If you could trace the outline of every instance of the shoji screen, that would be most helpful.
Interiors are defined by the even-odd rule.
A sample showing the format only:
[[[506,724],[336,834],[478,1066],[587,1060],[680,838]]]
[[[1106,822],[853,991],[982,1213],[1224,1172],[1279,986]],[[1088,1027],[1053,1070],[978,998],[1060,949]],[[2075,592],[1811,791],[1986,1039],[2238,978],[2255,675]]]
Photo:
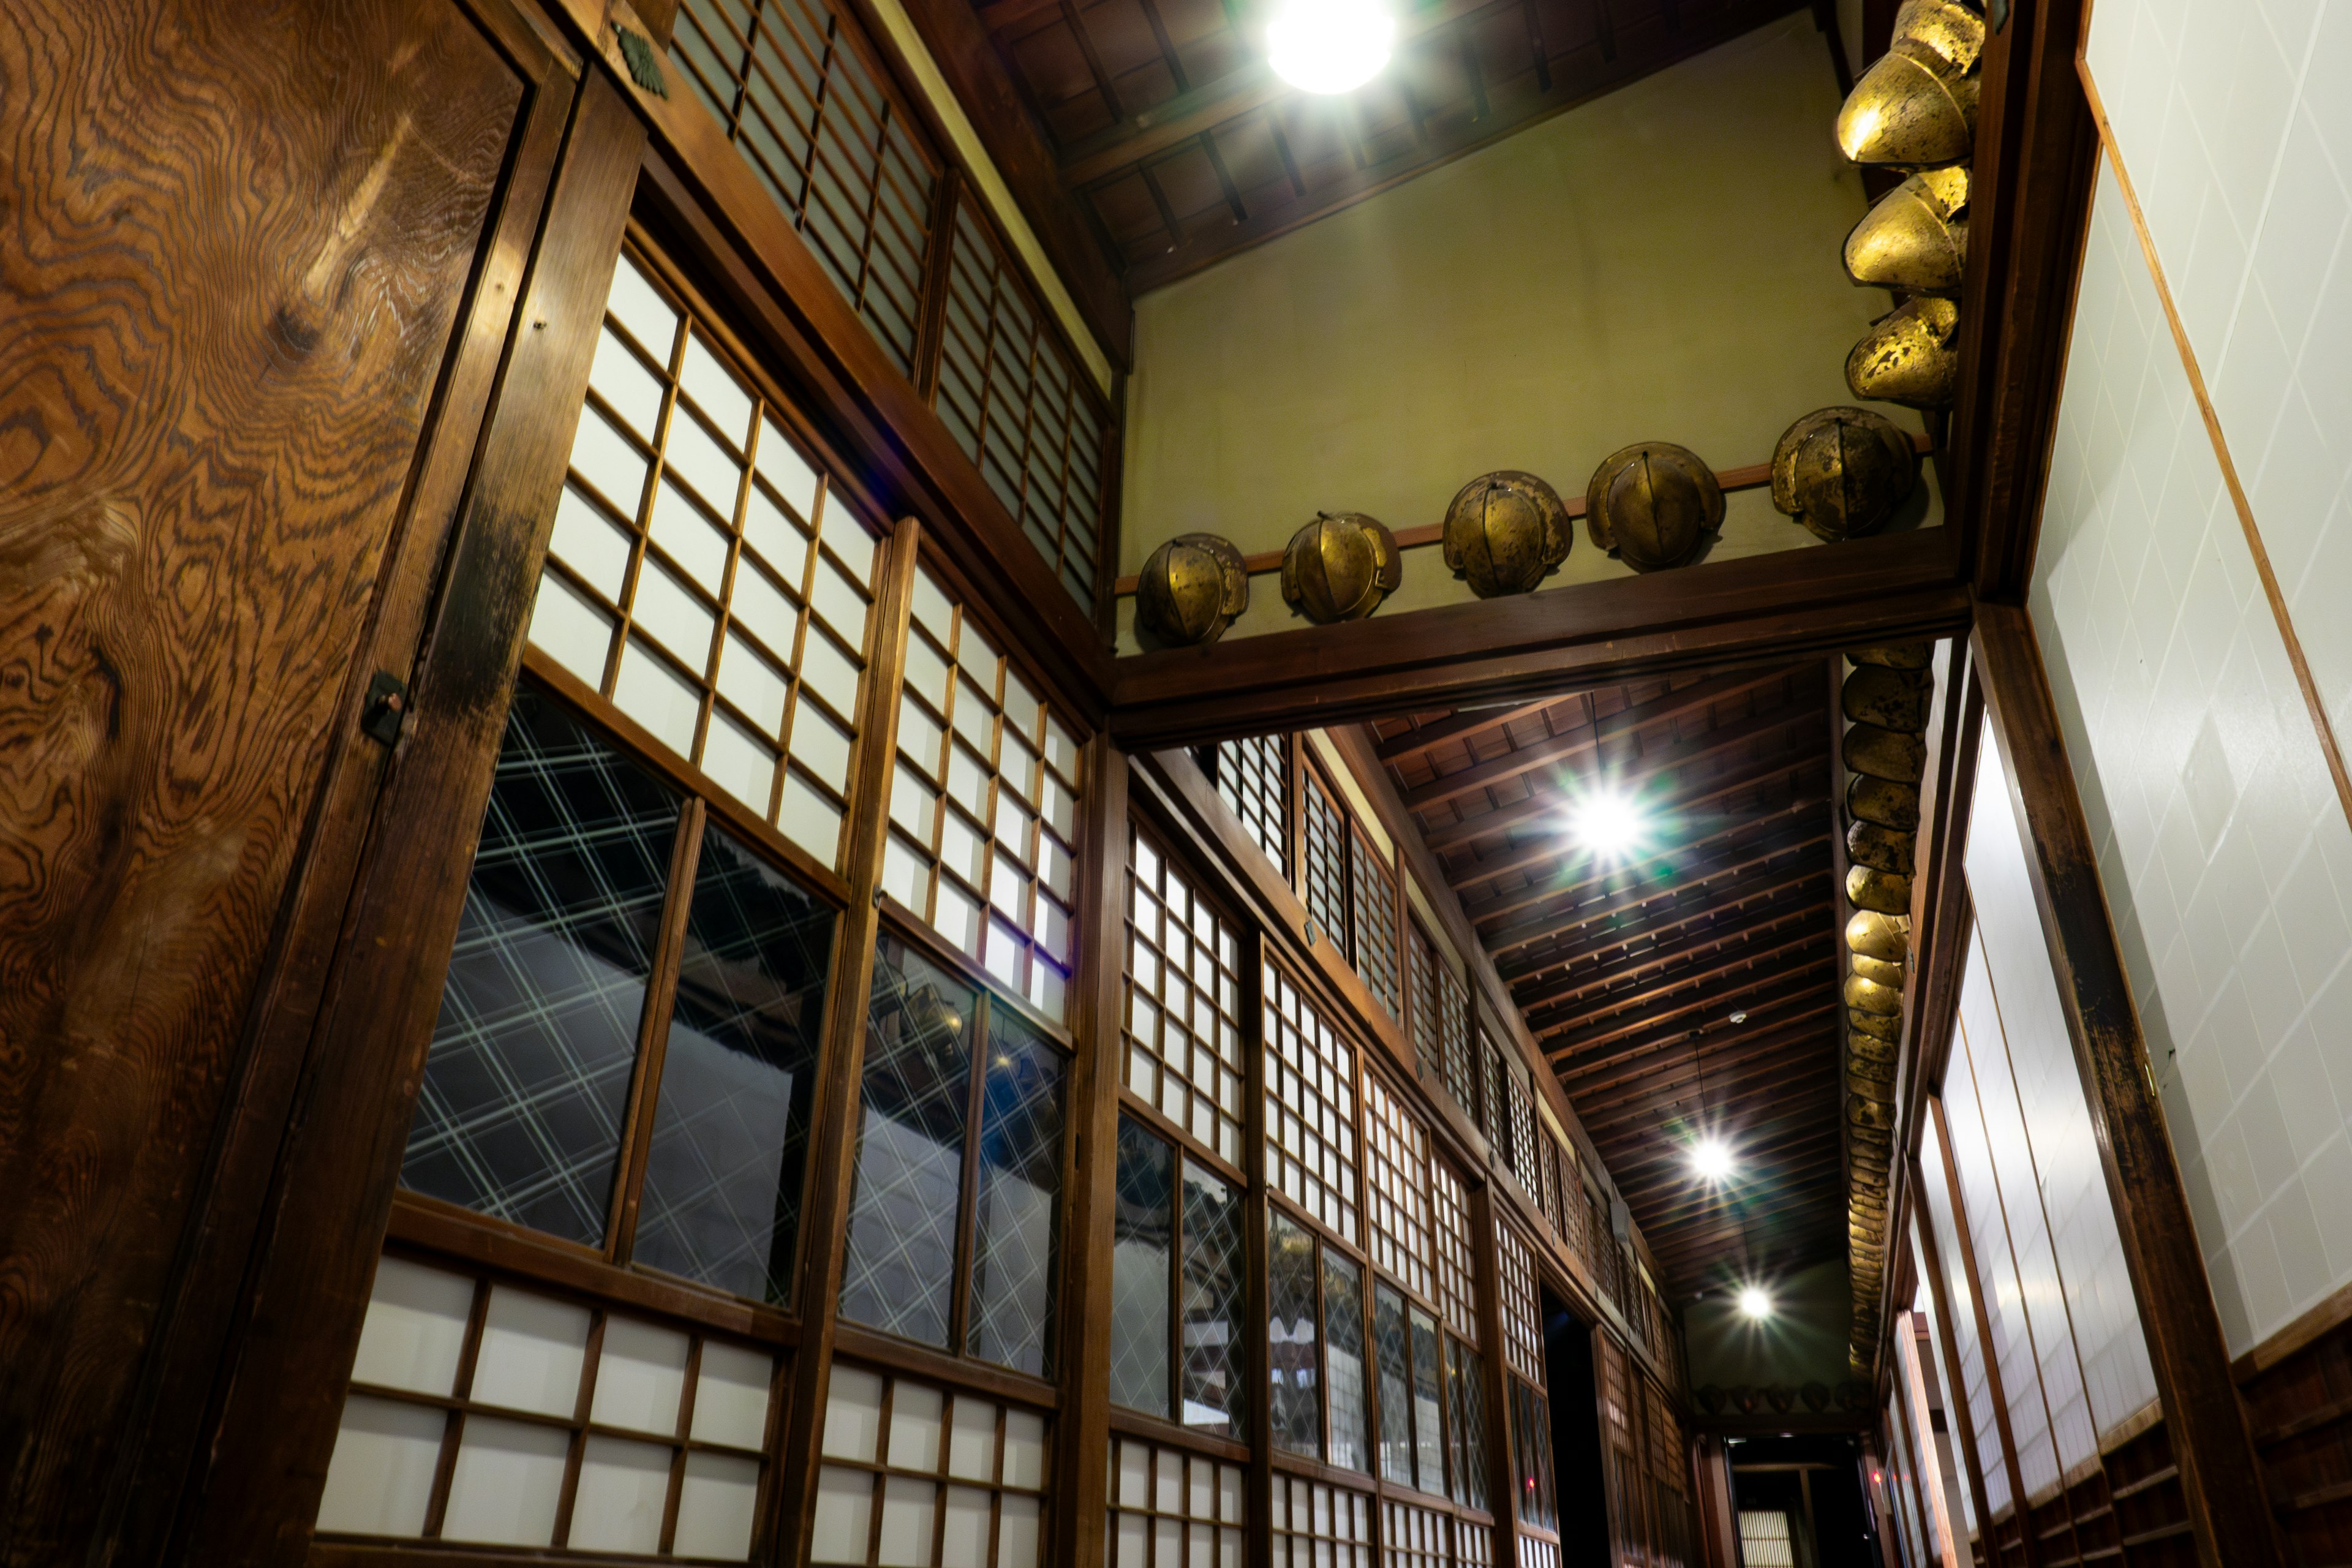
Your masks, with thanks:
[[[2091,1426],[2103,1435],[2147,1405],[2157,1392],[2069,1036],[2030,886],[2024,848],[2000,771],[2000,760],[1989,736],[1983,746],[1965,865],[1977,920],[1984,983],[1979,1002],[1990,1001],[1994,1012],[1966,1014],[1972,1043],[1989,1047],[1989,1030],[1998,1026],[2012,1075],[2071,1326],[2079,1351]]]
[[[1945,1172],[1947,1152],[1937,1121],[1931,1118],[1923,1125],[1922,1194],[1946,1279],[1959,1365],[1954,1371],[1979,1451],[1984,1460],[1988,1506],[1997,1517],[2011,1501],[2006,1468],[1999,1461],[2003,1446],[1990,1389],[1986,1352],[1979,1328],[1968,1270],[1963,1265],[1958,1215]]]

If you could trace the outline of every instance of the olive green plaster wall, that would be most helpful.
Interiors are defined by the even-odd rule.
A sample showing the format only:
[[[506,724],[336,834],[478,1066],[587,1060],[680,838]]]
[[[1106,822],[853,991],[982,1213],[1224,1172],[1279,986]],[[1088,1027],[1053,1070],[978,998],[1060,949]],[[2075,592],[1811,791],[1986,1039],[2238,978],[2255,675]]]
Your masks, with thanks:
[[[1795,1389],[1814,1381],[1832,1389],[1853,1374],[1846,1363],[1851,1302],[1846,1263],[1842,1259],[1812,1266],[1766,1284],[1776,1309],[1768,1320],[1750,1320],[1738,1310],[1735,1291],[1725,1288],[1687,1304],[1682,1313],[1691,1388],[1780,1385]]]
[[[1138,300],[1126,456],[1120,573],[1132,575],[1154,546],[1181,531],[1217,531],[1251,552],[1276,550],[1318,510],[1367,511],[1397,530],[1436,523],[1462,484],[1495,468],[1525,468],[1577,495],[1602,457],[1637,439],[1676,440],[1720,469],[1763,462],[1786,426],[1813,407],[1853,401],[1842,375],[1846,352],[1890,301],[1845,279],[1839,247],[1866,199],[1831,137],[1839,98],[1828,41],[1799,13]],[[1758,489],[1734,494],[1714,561],[1815,544]],[[1381,615],[1469,598],[1433,548],[1405,552],[1405,583]],[[1303,626],[1282,603],[1276,574],[1253,578],[1251,610],[1228,637]],[[1581,534],[1549,586],[1631,574]],[[1924,487],[1903,527],[1937,521]],[[1121,651],[1135,649],[1130,600],[1121,605]],[[1887,407],[1909,429],[1918,416]]]

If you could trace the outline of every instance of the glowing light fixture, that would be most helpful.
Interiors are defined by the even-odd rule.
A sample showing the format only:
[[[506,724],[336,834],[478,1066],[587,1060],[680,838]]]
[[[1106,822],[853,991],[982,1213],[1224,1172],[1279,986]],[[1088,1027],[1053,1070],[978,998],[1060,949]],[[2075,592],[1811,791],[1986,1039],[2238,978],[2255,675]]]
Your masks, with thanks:
[[[1754,1285],[1743,1289],[1738,1295],[1738,1303],[1742,1313],[1750,1319],[1761,1320],[1770,1316],[1773,1310],[1772,1302],[1763,1289]]]
[[[1269,62],[1276,74],[1291,85],[1309,93],[1329,95],[1349,92],[1373,78],[1390,59],[1396,30],[1395,18],[1379,0],[1279,0],[1267,30]]]
[[[1711,1181],[1722,1181],[1730,1175],[1734,1168],[1734,1160],[1729,1147],[1718,1139],[1706,1138],[1695,1144],[1691,1152],[1692,1163],[1699,1174]]]
[[[1635,848],[1649,827],[1648,819],[1633,801],[1614,790],[1600,789],[1578,797],[1566,815],[1569,832],[1581,847],[1595,854],[1606,856],[1626,853]]]

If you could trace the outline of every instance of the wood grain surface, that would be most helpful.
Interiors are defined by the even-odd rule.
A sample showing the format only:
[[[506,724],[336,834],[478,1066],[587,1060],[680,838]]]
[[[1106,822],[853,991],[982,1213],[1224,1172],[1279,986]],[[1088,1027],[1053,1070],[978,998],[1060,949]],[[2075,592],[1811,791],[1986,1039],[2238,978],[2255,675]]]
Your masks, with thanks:
[[[76,1555],[100,1497],[93,1475],[116,1441],[204,1172],[331,743],[355,721],[342,699],[516,122],[522,87],[509,65],[447,0],[357,0],[331,13],[163,0],[16,6],[0,28],[0,143],[13,175],[0,236],[0,1562],[53,1562]]]

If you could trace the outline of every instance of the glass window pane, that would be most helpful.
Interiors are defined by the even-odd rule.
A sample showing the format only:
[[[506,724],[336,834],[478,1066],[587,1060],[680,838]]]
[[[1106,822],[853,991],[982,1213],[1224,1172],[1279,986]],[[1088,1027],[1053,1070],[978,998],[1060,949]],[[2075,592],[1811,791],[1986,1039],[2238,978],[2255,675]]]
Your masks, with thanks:
[[[1479,1353],[1448,1335],[1449,1431],[1453,1474],[1451,1494],[1459,1504],[1482,1510],[1488,1508],[1485,1446],[1483,1363]]]
[[[1401,1295],[1384,1282],[1374,1281],[1374,1342],[1379,1371],[1379,1452],[1381,1475],[1386,1479],[1409,1486],[1414,1483],[1412,1422],[1410,1355],[1404,1301]]]
[[[615,1152],[679,808],[674,795],[531,688],[521,687],[513,700],[401,1177],[410,1189],[593,1247],[604,1239]]]
[[[977,995],[887,933],[879,938],[870,1001],[857,1157],[839,1311],[846,1319],[932,1345],[947,1347],[971,1065],[969,1035]]]
[[[1444,1486],[1438,1330],[1434,1318],[1416,1306],[1410,1310],[1413,1386],[1413,1424],[1417,1485],[1423,1490],[1443,1493]]]
[[[1061,1173],[1066,1066],[1063,1056],[1001,1007],[993,1012],[984,1081],[968,1353],[1043,1378],[1051,1373],[1053,1309],[1057,1282],[1056,1212]]]
[[[1334,1465],[1364,1471],[1370,1468],[1361,1268],[1356,1264],[1327,1247],[1322,1261],[1326,1375],[1328,1379],[1330,1430],[1327,1458]]]
[[[1170,1270],[1173,1219],[1173,1153],[1169,1146],[1128,1117],[1119,1121],[1113,1268],[1109,1394],[1114,1403],[1162,1416],[1170,1413]]]
[[[789,1297],[809,1114],[835,919],[833,912],[726,833],[706,826],[688,913],[649,1151],[635,1260],[746,1297],[781,1302]]]
[[[1246,1420],[1243,1320],[1246,1262],[1244,1247],[1243,1207],[1238,1192],[1187,1160],[1182,1173],[1183,1262],[1181,1418],[1184,1424],[1236,1437],[1244,1436]]]
[[[1281,1213],[1269,1208],[1267,1252],[1268,1354],[1272,1434],[1276,1447],[1314,1458],[1320,1456],[1319,1370],[1315,1245],[1307,1231]]]

